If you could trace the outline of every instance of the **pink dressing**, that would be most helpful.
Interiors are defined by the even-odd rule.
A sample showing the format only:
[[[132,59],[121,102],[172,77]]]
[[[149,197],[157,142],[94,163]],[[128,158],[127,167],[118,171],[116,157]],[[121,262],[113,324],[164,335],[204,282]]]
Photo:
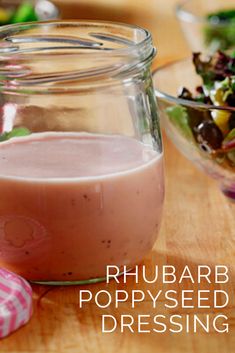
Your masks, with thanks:
[[[112,264],[119,266],[126,265],[130,267],[141,260],[154,244],[160,224],[164,192],[162,155],[136,140],[128,137],[115,135],[96,135],[84,133],[40,133],[21,138],[15,138],[0,144],[0,265],[18,273],[31,280],[40,281],[65,281],[84,280],[105,276],[105,265]]]

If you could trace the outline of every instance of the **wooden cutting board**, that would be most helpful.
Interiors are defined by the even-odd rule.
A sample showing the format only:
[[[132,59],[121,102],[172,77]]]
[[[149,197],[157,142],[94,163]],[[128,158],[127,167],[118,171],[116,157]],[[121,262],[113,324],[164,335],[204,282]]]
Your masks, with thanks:
[[[108,288],[111,294],[117,289],[127,289],[123,283],[118,286],[113,282],[108,287],[106,283],[80,287],[64,287],[34,286],[34,314],[29,324],[4,340],[0,341],[0,352],[11,352],[76,353],[218,353],[235,353],[235,316],[234,295],[235,273],[234,263],[235,255],[235,205],[229,204],[219,190],[216,183],[200,172],[176,150],[164,135],[166,171],[166,198],[164,216],[160,234],[153,250],[144,262],[150,271],[157,265],[175,265],[180,271],[187,264],[194,273],[200,264],[211,266],[222,264],[230,267],[230,281],[225,285],[210,286],[203,284],[200,289],[222,289],[228,292],[230,301],[226,309],[220,311],[212,309],[178,309],[171,310],[164,308],[164,299],[160,304],[157,312],[164,315],[176,314],[193,316],[198,313],[202,320],[208,314],[212,317],[219,312],[229,317],[230,333],[205,333],[202,329],[196,334],[191,332],[174,334],[167,332],[163,334],[153,332],[140,334],[127,332],[121,333],[117,331],[111,334],[101,334],[101,315],[105,313],[112,314],[118,318],[122,313],[134,315],[147,314],[154,316],[155,312],[148,300],[133,311],[130,307],[130,302],[124,304],[118,309],[101,310],[93,303],[89,304],[83,309],[79,309],[78,302],[80,289],[89,289],[94,292]],[[68,18],[104,19],[135,23],[151,30],[159,52],[154,66],[188,55],[189,51],[173,13],[174,0],[72,0],[56,2],[61,5],[62,13]],[[153,289],[153,285],[141,283],[137,286],[131,281],[128,286],[128,292],[136,288],[144,290]],[[185,284],[170,287],[179,291],[185,288]],[[186,289],[197,289],[197,284],[187,284]],[[158,289],[164,289],[162,284],[158,283]],[[153,329],[153,323],[148,327]]]

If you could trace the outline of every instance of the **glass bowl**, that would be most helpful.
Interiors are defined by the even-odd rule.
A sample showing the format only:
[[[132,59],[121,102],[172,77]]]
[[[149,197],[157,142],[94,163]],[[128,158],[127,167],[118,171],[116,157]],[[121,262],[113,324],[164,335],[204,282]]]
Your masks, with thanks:
[[[231,0],[187,0],[176,7],[176,15],[180,23],[186,39],[192,51],[202,51],[213,52],[219,49],[222,50],[231,50],[235,49],[235,16],[229,22],[222,20],[223,14],[221,14],[221,19],[217,16],[213,16],[220,11],[235,10],[235,3]],[[210,16],[210,19],[207,17]]]
[[[196,75],[191,59],[186,59],[163,66],[154,72],[154,86],[161,118],[162,125],[165,129],[169,137],[183,154],[197,166],[212,177],[217,180],[223,193],[232,200],[235,200],[235,141],[228,152],[220,147],[213,149],[208,145],[196,136],[196,129],[201,123],[207,121],[209,128],[208,135],[213,137],[214,131],[213,117],[218,117],[224,114],[235,114],[235,108],[229,107],[223,107],[200,103],[184,99],[177,98],[177,93],[180,87],[185,87],[194,92],[196,87],[201,84],[200,77]]]

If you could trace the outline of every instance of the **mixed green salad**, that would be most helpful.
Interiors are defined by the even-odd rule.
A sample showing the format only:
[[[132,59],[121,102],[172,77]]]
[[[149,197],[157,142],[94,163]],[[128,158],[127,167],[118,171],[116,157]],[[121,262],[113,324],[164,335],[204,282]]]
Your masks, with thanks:
[[[185,137],[196,145],[200,150],[204,154],[227,167],[231,168],[235,168],[235,55],[228,55],[223,52],[219,51],[217,53],[205,60],[202,59],[201,53],[193,53],[193,61],[196,72],[202,79],[202,85],[197,87],[194,94],[184,86],[180,91],[178,97],[189,101],[203,103],[211,106],[211,109],[203,105],[184,104],[168,107],[166,111],[171,121],[175,126]],[[213,109],[213,106],[218,106],[218,109]]]
[[[222,50],[227,50],[235,47],[235,8],[233,9],[223,10],[213,13],[208,14],[207,19],[209,23],[204,29],[204,38],[206,46],[213,52],[219,49]]]
[[[15,23],[22,22],[37,21],[38,19],[33,3],[29,1],[22,1],[21,4],[16,7],[12,8],[11,6],[7,7],[1,7],[0,5],[0,25],[13,24]]]
[[[0,25],[13,24],[23,22],[33,22],[33,21],[54,19],[58,18],[59,14],[59,10],[51,1],[47,0],[38,0],[10,1],[6,0],[1,3],[0,1]]]

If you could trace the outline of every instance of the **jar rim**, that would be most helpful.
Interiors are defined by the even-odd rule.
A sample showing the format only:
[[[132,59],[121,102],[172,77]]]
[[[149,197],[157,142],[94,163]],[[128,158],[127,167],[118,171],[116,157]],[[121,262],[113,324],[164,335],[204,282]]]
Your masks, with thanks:
[[[75,79],[80,81],[102,76],[106,76],[110,77],[125,72],[136,66],[141,66],[147,61],[151,61],[155,54],[155,49],[153,46],[151,33],[146,29],[135,25],[109,21],[79,20],[52,20],[54,21],[32,22],[4,26],[0,28],[0,63],[3,69],[1,69],[0,86],[0,92],[2,84],[7,82],[7,88],[14,91],[26,85],[40,88],[40,91],[47,83],[51,84],[63,76],[63,80]],[[56,72],[51,72],[47,75],[40,73],[32,75],[32,71],[28,70],[27,62],[32,61],[35,65],[40,59],[44,66],[49,62],[68,62],[72,60],[74,65],[75,59],[83,60],[87,67],[81,70],[77,67],[77,76],[72,69],[62,76]],[[9,62],[14,62],[14,73],[9,68]],[[72,31],[69,35],[65,32],[70,29]],[[89,60],[93,62],[91,67],[89,67]]]

